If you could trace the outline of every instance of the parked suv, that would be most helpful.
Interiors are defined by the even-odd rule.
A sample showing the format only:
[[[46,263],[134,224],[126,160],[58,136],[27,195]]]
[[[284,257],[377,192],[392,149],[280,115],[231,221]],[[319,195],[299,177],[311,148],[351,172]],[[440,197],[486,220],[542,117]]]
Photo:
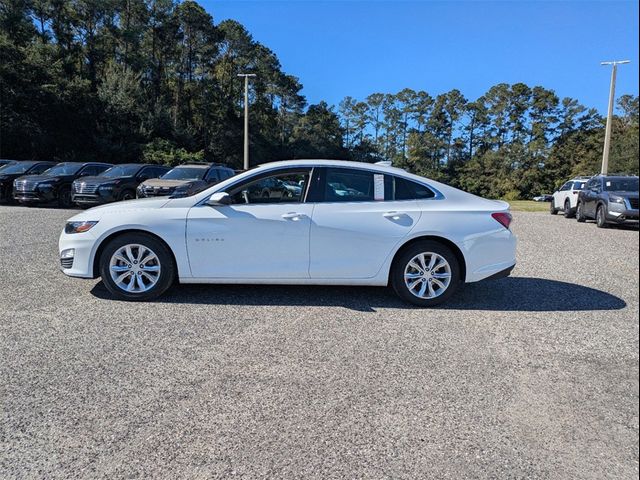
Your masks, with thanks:
[[[139,185],[137,189],[137,194],[138,198],[170,195],[173,197],[182,197],[191,195],[232,176],[236,173],[232,169],[220,164],[199,164],[198,163],[181,165],[174,168],[161,177],[157,179],[148,180]]]
[[[84,177],[75,180],[72,185],[72,201],[81,206],[96,205],[118,201],[133,199],[136,197],[136,189],[141,182],[159,177],[170,171],[169,167],[145,164],[122,164],[111,167],[98,176]]]
[[[111,164],[90,162],[85,163],[77,162],[64,162],[51,167],[40,175],[28,175],[20,177],[13,182],[13,198],[20,203],[27,204],[46,203],[57,202],[60,207],[67,208],[72,207],[71,194],[71,185],[74,180],[80,177],[93,176],[98,175],[112,166]]]
[[[13,203],[13,183],[15,179],[24,175],[37,175],[54,166],[57,162],[49,161],[17,161],[17,162],[5,165],[0,170],[0,201],[4,201],[9,203]]]
[[[553,194],[550,206],[550,213],[555,216],[561,209],[566,218],[571,218],[575,215],[579,193],[585,186],[590,177],[576,177],[568,181],[559,189]]]
[[[595,219],[598,227],[602,228],[611,223],[619,224],[629,222],[637,223],[639,218],[638,209],[639,196],[638,192],[639,180],[638,176],[598,175],[589,180],[585,188],[579,193],[576,214],[577,222],[583,222],[589,219]]]

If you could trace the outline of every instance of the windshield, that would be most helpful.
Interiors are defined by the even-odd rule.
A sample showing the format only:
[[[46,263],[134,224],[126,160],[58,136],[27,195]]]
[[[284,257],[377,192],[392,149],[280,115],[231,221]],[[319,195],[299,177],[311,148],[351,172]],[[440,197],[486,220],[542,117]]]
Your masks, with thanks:
[[[607,178],[604,183],[606,191],[617,191],[634,192],[638,192],[639,188],[639,178]]]
[[[83,164],[71,163],[61,163],[45,171],[43,175],[49,176],[72,175],[78,172],[82,165]]]
[[[176,167],[165,174],[159,178],[170,180],[195,180],[202,179],[204,175],[207,170],[206,168],[190,167]]]
[[[123,177],[127,177],[134,176],[141,167],[137,165],[127,165],[125,166],[116,166],[109,169],[102,173],[101,176],[111,178]]]
[[[25,173],[28,169],[34,165],[33,163],[29,162],[17,162],[19,163],[4,165],[0,170],[0,174],[16,174]]]

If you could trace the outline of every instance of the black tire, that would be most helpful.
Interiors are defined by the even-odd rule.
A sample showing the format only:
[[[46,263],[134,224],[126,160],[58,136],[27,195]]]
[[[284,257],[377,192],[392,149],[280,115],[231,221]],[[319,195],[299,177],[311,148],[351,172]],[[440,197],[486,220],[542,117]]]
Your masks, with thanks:
[[[600,205],[597,207],[596,214],[596,223],[597,227],[602,228],[607,228],[606,212],[607,214],[606,209],[604,205]]]
[[[571,208],[569,199],[567,199],[564,204],[563,214],[565,218],[573,218],[574,216],[574,212]]]
[[[118,196],[118,201],[122,201],[135,199],[136,198],[136,194],[133,190],[129,189],[126,189],[121,192]]]
[[[586,217],[584,215],[583,210],[583,206],[582,202],[578,202],[576,210],[576,214],[575,217],[578,223],[583,223],[586,221]]]
[[[130,301],[147,301],[159,296],[167,290],[172,284],[176,276],[176,269],[173,257],[167,246],[161,241],[151,235],[143,233],[125,233],[113,239],[107,244],[103,250],[99,260],[99,269],[102,280],[105,286],[114,297],[118,299]],[[119,287],[111,277],[110,270],[110,262],[112,257],[117,250],[129,244],[136,244],[141,245],[151,250],[157,256],[160,267],[160,272],[159,277],[155,285],[148,290],[136,293],[127,292]]]
[[[71,196],[71,188],[67,186],[68,187],[61,187],[58,193],[58,207],[67,209],[73,207],[73,202]]]
[[[390,277],[390,283],[397,295],[402,299],[408,302],[421,307],[431,307],[442,303],[448,300],[456,291],[461,286],[460,269],[459,263],[454,253],[446,246],[438,242],[429,240],[417,242],[404,249],[395,259],[391,268]],[[413,294],[405,283],[404,274],[409,262],[415,257],[422,253],[434,253],[444,258],[449,265],[451,275],[449,284],[444,292],[433,298],[421,298]]]
[[[557,207],[556,209],[554,204],[554,200],[553,197],[550,203],[550,214],[553,215],[557,215],[558,211]]]

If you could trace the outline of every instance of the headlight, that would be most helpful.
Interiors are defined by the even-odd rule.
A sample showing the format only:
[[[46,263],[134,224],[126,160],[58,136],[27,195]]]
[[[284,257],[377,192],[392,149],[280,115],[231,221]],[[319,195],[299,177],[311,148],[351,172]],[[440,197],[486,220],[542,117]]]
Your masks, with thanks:
[[[115,184],[113,183],[109,183],[111,184],[104,184],[100,186],[99,185],[99,190],[112,190],[115,188]]]
[[[54,182],[41,182],[37,184],[36,188],[41,189],[49,189],[53,188],[54,184]]]
[[[622,204],[624,204],[624,198],[616,196],[610,196],[609,198],[610,202]]]
[[[79,233],[83,233],[88,231],[96,225],[99,221],[80,221],[76,222],[67,222],[65,226],[65,233],[70,234]]]

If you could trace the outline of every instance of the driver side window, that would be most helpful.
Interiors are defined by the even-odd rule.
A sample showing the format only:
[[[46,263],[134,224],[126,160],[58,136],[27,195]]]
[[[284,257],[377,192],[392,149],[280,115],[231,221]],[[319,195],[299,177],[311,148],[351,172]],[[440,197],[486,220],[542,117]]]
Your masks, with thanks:
[[[287,171],[283,171],[264,177],[254,180],[250,180],[234,187],[228,192],[233,204],[253,204],[276,203],[298,203],[303,201],[306,188],[308,184],[310,171],[306,169],[305,170]]]

